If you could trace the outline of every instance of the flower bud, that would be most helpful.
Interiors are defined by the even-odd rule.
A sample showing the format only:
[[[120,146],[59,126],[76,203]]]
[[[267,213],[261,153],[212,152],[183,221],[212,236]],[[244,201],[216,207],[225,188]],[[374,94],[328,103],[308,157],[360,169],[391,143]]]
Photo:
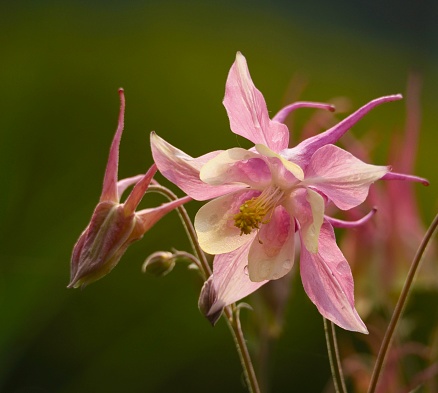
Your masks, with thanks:
[[[172,271],[175,265],[176,261],[176,256],[169,252],[164,252],[160,251],[152,254],[146,259],[143,265],[142,270],[143,272],[152,274],[157,277],[162,277],[166,275]]]
[[[214,326],[219,319],[222,314],[224,306],[217,307],[216,311],[212,313],[210,311],[212,307],[215,303],[217,299],[217,294],[214,288],[213,279],[213,275],[211,275],[204,284],[202,288],[200,296],[198,302],[198,307],[201,313],[208,319],[210,323]]]
[[[76,288],[87,285],[99,279],[109,273],[117,264],[129,245],[134,241],[140,239],[143,235],[141,229],[141,225],[137,222],[135,214],[126,214],[123,205],[110,202],[100,202],[94,212],[90,223],[80,237],[73,250],[71,265],[71,281],[68,287]]]
[[[154,163],[145,174],[132,177],[118,181],[119,145],[124,126],[124,116],[125,102],[123,89],[119,89],[120,103],[121,101],[118,126],[111,146],[103,183],[103,187],[99,202],[93,214],[89,224],[79,238],[74,247],[71,260],[71,281],[67,288],[76,288],[87,285],[101,278],[107,274],[115,267],[130,244],[139,239],[164,215],[191,199],[190,197],[185,197],[171,201],[160,206],[136,211],[139,204],[146,192],[157,170]],[[120,203],[120,197],[127,188],[133,185],[134,187],[124,203]]]

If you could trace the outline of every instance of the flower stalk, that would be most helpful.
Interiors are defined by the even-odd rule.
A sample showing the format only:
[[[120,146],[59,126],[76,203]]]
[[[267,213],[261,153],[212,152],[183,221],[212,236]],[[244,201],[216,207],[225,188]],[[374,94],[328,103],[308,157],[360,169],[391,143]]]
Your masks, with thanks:
[[[323,317],[324,328],[331,371],[335,390],[336,393],[347,393],[346,387],[341,364],[335,329],[335,325],[330,321]]]
[[[248,349],[246,343],[241,326],[239,314],[240,312],[234,303],[231,306],[225,307],[224,312],[226,316],[227,323],[230,328],[243,369],[248,389],[250,393],[261,393],[255,372]]]
[[[197,240],[196,232],[191,221],[189,216],[185,208],[181,205],[176,208],[176,209],[185,230],[188,238],[191,244],[191,246],[199,260],[201,269],[201,273],[205,281],[212,273],[211,269],[204,252],[202,250]],[[166,197],[170,201],[174,201],[179,199],[172,191],[165,187],[158,184],[154,184],[149,187],[148,191],[158,193]]]
[[[243,370],[249,393],[260,393],[260,389],[249,352],[246,344],[241,325],[239,315],[239,311],[234,303],[224,308],[225,318],[232,334]],[[202,276],[206,280],[211,276],[212,271],[206,257],[199,244],[195,229],[185,208],[181,205],[176,208],[192,247],[200,263],[200,267]],[[172,201],[178,200],[178,198],[172,191],[165,187],[158,184],[154,184],[149,187],[148,192],[157,192]]]
[[[418,249],[411,266],[401,293],[386,331],[378,354],[369,386],[368,393],[375,393],[378,381],[381,374],[386,356],[393,339],[396,328],[405,306],[417,270],[419,266],[420,262],[429,242],[438,226],[438,214],[437,214],[427,231]]]

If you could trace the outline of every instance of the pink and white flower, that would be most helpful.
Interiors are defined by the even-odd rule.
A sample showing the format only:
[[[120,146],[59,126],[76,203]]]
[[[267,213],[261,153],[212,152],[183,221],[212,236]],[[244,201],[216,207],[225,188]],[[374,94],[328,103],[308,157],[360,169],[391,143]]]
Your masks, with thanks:
[[[103,184],[103,188],[99,202],[93,213],[90,223],[80,236],[74,247],[71,260],[71,280],[68,286],[75,288],[87,285],[101,278],[107,274],[115,267],[130,244],[139,239],[163,216],[180,205],[191,200],[189,196],[152,208],[135,211],[142,198],[146,192],[157,169],[155,164],[144,174],[118,181],[119,146],[124,126],[124,118],[125,100],[123,90],[119,90],[121,103],[119,116],[118,127],[111,146]],[[133,190],[124,203],[120,203],[120,197],[127,188],[134,184]]]
[[[360,205],[366,199],[370,185],[379,178],[422,181],[427,182],[423,179],[392,173],[388,167],[369,165],[333,144],[361,118],[374,107],[383,103],[401,99],[400,95],[381,97],[370,102],[332,128],[319,135],[309,138],[292,148],[288,148],[289,130],[282,122],[291,111],[304,107],[333,110],[332,105],[309,102],[300,102],[287,106],[270,120],[263,95],[253,84],[244,56],[237,52],[236,60],[229,71],[224,102],[233,132],[250,140],[254,145],[252,149],[234,148],[224,151],[216,151],[197,158],[192,158],[152,133],[151,140],[154,159],[160,172],[193,198],[199,200],[214,199],[203,206],[195,216],[195,225],[200,245],[206,253],[215,254],[213,273],[201,291],[200,306],[210,320],[215,323],[224,307],[246,296],[268,281],[282,277],[290,271],[293,265],[295,250],[295,233],[298,232],[301,243],[300,269],[304,289],[322,315],[345,329],[367,333],[367,329],[356,311],[354,304],[354,285],[350,267],[336,243],[332,224],[349,225],[325,216],[325,208],[331,202],[344,211]]]

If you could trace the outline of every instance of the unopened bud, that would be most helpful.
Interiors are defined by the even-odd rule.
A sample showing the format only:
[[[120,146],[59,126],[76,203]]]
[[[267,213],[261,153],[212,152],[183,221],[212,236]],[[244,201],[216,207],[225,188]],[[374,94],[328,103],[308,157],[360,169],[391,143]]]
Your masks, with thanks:
[[[204,284],[202,288],[200,296],[198,302],[198,307],[201,313],[208,319],[210,323],[214,326],[222,314],[223,308],[225,307],[221,307],[216,311],[212,314],[210,311],[217,298],[217,295],[213,285],[213,276],[211,275]]]
[[[68,287],[73,288],[84,286],[99,279],[109,273],[117,264],[129,245],[143,236],[142,226],[133,214],[126,215],[123,205],[117,203],[104,201],[98,204],[91,219],[90,223],[82,234],[74,247],[71,262],[71,281]]]
[[[156,252],[150,255],[145,261],[142,268],[142,272],[149,273],[158,277],[162,277],[166,275],[172,271],[175,265],[176,261],[176,256],[170,252],[166,252],[160,251],[161,252]]]

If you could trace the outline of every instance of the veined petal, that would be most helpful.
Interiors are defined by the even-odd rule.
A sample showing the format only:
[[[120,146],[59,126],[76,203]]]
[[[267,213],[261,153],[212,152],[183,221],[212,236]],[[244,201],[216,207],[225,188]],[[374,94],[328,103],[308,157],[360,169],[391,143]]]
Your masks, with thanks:
[[[326,221],[321,228],[319,239],[319,248],[317,253],[311,253],[306,250],[306,246],[301,248],[300,268],[301,276],[304,288],[311,301],[315,304],[322,316],[330,320],[339,326],[347,330],[355,331],[367,334],[367,328],[359,316],[354,306],[354,283],[350,268],[342,253],[337,246],[333,229]]]
[[[326,145],[317,150],[313,155],[306,171],[306,178],[304,182],[306,185],[310,185],[322,192],[338,207],[343,210],[347,210],[361,204],[367,197],[370,185],[375,181],[383,177],[390,169],[385,166],[378,166],[367,164],[353,156],[352,154],[334,145]]]
[[[317,253],[319,245],[318,241],[320,232],[320,229],[324,219],[324,211],[325,205],[324,198],[317,192],[311,189],[300,188],[291,193],[290,197],[283,204],[288,211],[290,215],[296,218],[299,224],[299,229],[303,243],[308,251],[312,253]]]
[[[289,131],[285,125],[275,121],[270,120],[265,100],[262,94],[255,86],[251,78],[245,58],[239,51],[236,56],[236,59],[231,68],[227,79],[225,97],[223,103],[227,111],[230,122],[230,127],[233,132],[246,138],[256,144],[260,143],[266,145],[277,152],[287,147],[289,142]]]
[[[399,100],[403,97],[399,94],[377,98],[371,101],[346,118],[330,129],[318,135],[312,137],[305,140],[295,147],[284,152],[285,157],[294,161],[302,166],[307,162],[316,150],[328,144],[332,144],[339,140],[348,130],[372,109],[377,106],[384,103]]]
[[[272,280],[281,278],[289,272],[293,266],[295,242],[295,223],[288,213],[282,206],[278,206],[274,211],[269,222],[263,225],[260,230],[257,237],[252,243],[249,253],[248,260],[248,273],[251,281],[260,282],[266,280]]]
[[[232,148],[221,153],[206,163],[202,168],[200,172],[200,179],[204,182],[211,185],[217,185],[230,184],[239,182],[245,185],[249,185],[251,188],[262,189],[269,185],[271,181],[271,173],[268,166],[259,154],[240,148]]]
[[[286,169],[294,175],[297,179],[302,181],[304,178],[304,173],[300,166],[292,162],[285,159],[285,158],[278,154],[273,151],[266,146],[261,144],[257,144],[256,143],[255,148],[260,154],[265,156],[268,157],[273,157],[278,158]]]
[[[215,151],[197,158],[193,158],[165,141],[153,132],[151,134],[151,144],[152,154],[155,162],[162,175],[182,189],[186,194],[197,200],[207,200],[239,189],[241,186],[232,185],[216,186],[209,185],[202,182],[199,176],[202,166],[211,159],[220,153],[220,151]]]
[[[120,109],[119,113],[118,126],[111,145],[109,156],[105,173],[102,192],[100,198],[100,202],[106,201],[117,202],[119,201],[118,189],[117,188],[119,153],[119,146],[124,127],[125,98],[123,89],[119,89],[120,103]]]
[[[255,235],[255,232],[245,235],[241,235],[240,229],[235,226],[234,217],[239,211],[240,206],[246,201],[260,194],[259,192],[243,190],[217,198],[207,203],[201,207],[195,217],[194,224],[197,233],[199,244],[204,251],[210,254],[221,254],[230,252],[235,250],[244,244],[251,242]]]
[[[211,283],[208,294],[201,292],[201,297],[209,295],[211,306],[206,317],[216,315],[225,307],[243,298],[256,290],[268,281],[254,282],[249,279],[246,267],[248,263],[248,255],[251,244],[252,243],[248,242],[234,251],[224,254],[216,255],[213,262],[213,274],[209,279]]]

